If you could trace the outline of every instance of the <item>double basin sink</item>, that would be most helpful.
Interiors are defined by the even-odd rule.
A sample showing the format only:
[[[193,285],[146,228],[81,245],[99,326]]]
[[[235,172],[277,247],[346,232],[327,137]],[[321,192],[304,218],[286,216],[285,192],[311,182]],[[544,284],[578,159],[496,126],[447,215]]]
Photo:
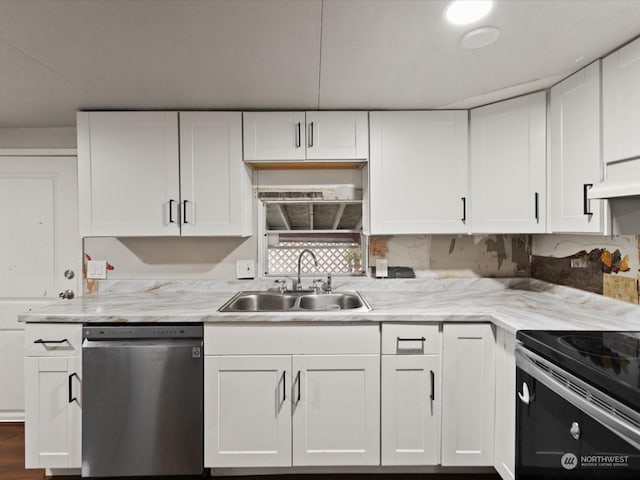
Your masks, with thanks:
[[[347,310],[351,312],[370,311],[371,309],[365,300],[358,292],[324,293],[298,292],[294,291],[281,293],[269,291],[242,291],[235,295],[218,310],[222,312],[280,312],[303,311],[338,311]]]

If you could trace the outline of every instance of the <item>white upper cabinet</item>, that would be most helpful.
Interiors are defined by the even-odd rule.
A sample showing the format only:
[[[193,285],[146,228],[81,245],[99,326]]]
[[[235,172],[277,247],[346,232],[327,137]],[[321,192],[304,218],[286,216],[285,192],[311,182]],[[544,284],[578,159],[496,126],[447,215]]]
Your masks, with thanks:
[[[587,192],[590,187],[602,180],[601,139],[600,119],[601,115],[600,101],[601,97],[600,61],[597,61],[568,78],[551,89],[549,184],[549,229],[554,232],[570,232],[601,233],[603,229],[603,202],[598,200],[587,200]]]
[[[181,232],[182,236],[225,235],[247,236],[251,234],[251,171],[242,161],[242,120],[240,112],[180,112],[180,171],[181,213]]]
[[[77,114],[80,230],[82,236],[164,236],[179,235],[180,229],[178,217],[179,198],[178,163],[178,114],[174,112],[81,112]]]
[[[326,160],[359,159],[366,160],[368,156],[368,129],[367,112],[341,111],[308,111],[306,115],[307,132],[306,153],[307,160]]]
[[[338,111],[311,111],[307,112],[247,112],[243,113],[244,145],[244,160],[248,162],[282,162],[355,160],[366,161],[368,157],[368,123],[367,112]]]
[[[176,236],[180,235],[201,236],[248,236],[251,232],[251,196],[250,173],[242,161],[241,112],[96,112],[79,112],[77,118],[78,123],[80,227],[81,236]]]
[[[468,209],[468,111],[388,111],[390,112],[370,112],[370,137],[369,188],[370,234],[410,234],[469,233]]]
[[[603,150],[605,163],[636,157],[640,156],[640,136],[638,128],[640,121],[640,38],[604,58],[603,63]]]
[[[539,92],[471,110],[471,206],[472,232],[478,233],[545,233],[546,226],[546,92]]]

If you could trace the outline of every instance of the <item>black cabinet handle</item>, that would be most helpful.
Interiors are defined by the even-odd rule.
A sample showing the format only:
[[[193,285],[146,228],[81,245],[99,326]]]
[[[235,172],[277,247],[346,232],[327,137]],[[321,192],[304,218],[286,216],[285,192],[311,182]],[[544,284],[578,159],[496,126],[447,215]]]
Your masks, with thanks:
[[[463,206],[463,214],[461,220],[464,224],[466,221],[466,197],[461,197],[462,202]]]
[[[312,122],[310,123],[309,134],[309,147],[313,147],[314,141],[314,136],[313,138],[314,130],[314,122]]]
[[[586,215],[593,215],[593,213],[589,211],[589,201],[587,197],[588,190],[592,187],[593,187],[593,184],[583,184],[583,214]]]
[[[425,337],[415,338],[407,338],[397,337],[397,342],[406,341],[419,341],[424,343],[426,340],[426,338]]]
[[[73,401],[77,401],[77,399],[73,394],[72,384],[72,380],[74,376],[77,377],[77,373],[73,373],[69,375],[68,380],[68,403],[72,403]]]
[[[57,344],[68,343],[68,339],[64,338],[66,339],[58,340],[46,340],[40,339],[34,340],[33,344],[46,344],[50,343],[53,344]]]
[[[283,393],[283,400],[281,401],[285,402],[286,400],[286,370],[284,370],[282,375]]]
[[[169,223],[175,223],[172,212],[173,212],[173,203],[176,201],[172,199],[170,199],[169,202]]]
[[[183,203],[183,222],[184,224],[188,224],[189,223],[187,219],[187,206],[188,200],[184,200]]]
[[[430,371],[430,375],[431,391],[430,399],[433,401],[435,400],[435,375],[433,371]]]
[[[300,375],[301,377],[301,373],[299,370],[296,375],[297,389],[297,398],[296,403],[300,402],[301,398],[301,380]]]
[[[296,133],[297,133],[296,138],[295,148],[300,148],[301,146],[301,122],[298,122],[297,124],[297,128]]]
[[[537,192],[535,192],[535,218],[536,222],[539,222],[539,193]]]

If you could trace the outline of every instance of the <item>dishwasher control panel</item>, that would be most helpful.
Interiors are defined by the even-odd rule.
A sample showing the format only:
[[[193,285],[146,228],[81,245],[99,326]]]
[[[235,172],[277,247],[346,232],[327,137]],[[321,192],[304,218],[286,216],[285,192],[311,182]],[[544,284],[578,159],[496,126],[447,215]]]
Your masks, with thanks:
[[[103,325],[87,326],[83,327],[83,339],[94,340],[92,341],[126,339],[148,339],[171,338],[203,338],[203,326],[199,324],[173,325],[174,324],[164,325],[143,325],[137,324],[135,325]]]

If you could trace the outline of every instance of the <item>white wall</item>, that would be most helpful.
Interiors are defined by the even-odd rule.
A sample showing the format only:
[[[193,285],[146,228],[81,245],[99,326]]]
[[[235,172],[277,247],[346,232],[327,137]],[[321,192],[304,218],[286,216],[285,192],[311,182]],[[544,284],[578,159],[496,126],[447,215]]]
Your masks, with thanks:
[[[0,128],[0,148],[10,148],[14,149],[21,148],[29,149],[46,148],[76,148],[77,144],[76,131],[76,127],[59,127],[55,128]]]

